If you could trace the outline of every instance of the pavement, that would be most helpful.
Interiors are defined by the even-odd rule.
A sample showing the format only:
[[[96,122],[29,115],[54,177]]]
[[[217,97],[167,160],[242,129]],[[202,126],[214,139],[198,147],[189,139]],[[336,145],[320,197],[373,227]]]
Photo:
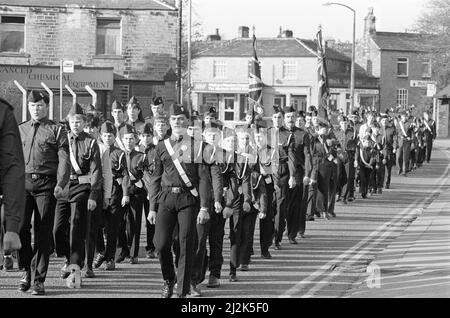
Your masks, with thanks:
[[[437,140],[431,162],[406,177],[398,176],[394,167],[391,189],[363,200],[358,196],[357,201],[347,204],[337,203],[336,208],[337,217],[330,220],[319,219],[307,223],[306,239],[298,239],[299,245],[290,245],[284,237],[281,251],[270,250],[274,259],[266,260],[260,257],[258,223],[255,234],[254,255],[248,272],[238,271],[238,282],[228,282],[230,244],[227,231],[224,244],[224,261],[220,289],[206,289],[206,281],[199,285],[205,298],[293,298],[392,297],[448,297],[450,288],[448,270],[450,262],[450,155],[449,140]],[[162,285],[162,278],[158,259],[145,259],[145,226],[143,226],[139,264],[133,265],[126,262],[118,264],[116,271],[95,270],[96,278],[83,279],[83,287],[78,290],[68,289],[59,277],[62,260],[52,256],[45,286],[47,295],[40,298],[159,298]],[[21,276],[16,263],[14,271],[0,271],[0,298],[32,298],[31,294],[18,292],[17,284]]]

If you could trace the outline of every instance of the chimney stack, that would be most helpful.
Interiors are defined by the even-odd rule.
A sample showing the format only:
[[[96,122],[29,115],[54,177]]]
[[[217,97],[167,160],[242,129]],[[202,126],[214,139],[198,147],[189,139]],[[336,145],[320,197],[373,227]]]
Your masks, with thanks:
[[[249,38],[249,27],[245,26],[239,26],[238,33],[238,38]]]
[[[291,30],[286,30],[282,31],[282,37],[285,38],[292,38],[293,36],[293,31]]]
[[[221,39],[221,37],[219,33],[219,29],[217,27],[216,29],[216,33],[214,34],[208,35],[207,38],[208,41],[220,41]]]

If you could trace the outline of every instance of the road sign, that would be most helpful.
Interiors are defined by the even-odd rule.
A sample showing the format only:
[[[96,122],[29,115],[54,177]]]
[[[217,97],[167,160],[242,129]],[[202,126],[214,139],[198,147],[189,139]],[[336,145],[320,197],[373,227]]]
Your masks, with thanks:
[[[74,61],[63,61],[63,73],[74,73]]]
[[[436,81],[426,80],[411,80],[410,82],[410,86],[413,87],[427,88],[427,85],[430,84],[436,84]]]
[[[427,97],[433,97],[435,96],[437,91],[436,86],[435,84],[428,84],[427,87]]]

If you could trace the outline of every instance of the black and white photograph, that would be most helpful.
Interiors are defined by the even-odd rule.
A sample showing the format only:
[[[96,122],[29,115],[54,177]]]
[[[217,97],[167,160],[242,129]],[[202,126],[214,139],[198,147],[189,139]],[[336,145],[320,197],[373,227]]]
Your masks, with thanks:
[[[0,0],[0,299],[30,300],[83,299],[159,299],[156,304],[174,314],[188,313],[209,316],[234,316],[276,313],[296,298],[296,312],[300,314],[299,299],[450,298],[450,0],[195,0]],[[163,298],[190,298],[172,303]]]

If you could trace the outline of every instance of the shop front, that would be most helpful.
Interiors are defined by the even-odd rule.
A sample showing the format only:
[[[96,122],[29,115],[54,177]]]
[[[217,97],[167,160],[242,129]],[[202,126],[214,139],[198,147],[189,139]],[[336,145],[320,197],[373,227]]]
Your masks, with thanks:
[[[89,92],[87,86],[95,92],[97,100],[96,105],[97,109],[105,115],[106,113],[106,106],[110,99],[110,94],[113,89],[113,68],[97,68],[75,67],[73,73],[63,73],[62,79],[63,93],[63,100],[62,107],[60,107],[60,67],[44,66],[12,65],[0,65],[0,92],[4,98],[8,100],[15,108],[15,113],[16,117],[19,121],[23,120],[22,116],[24,104],[23,104],[22,93],[14,81],[24,88],[27,94],[31,89],[44,89],[45,85],[53,94],[53,103],[51,112],[53,119],[58,120],[65,117],[73,103],[73,97],[66,87],[66,85],[75,93],[77,102],[84,106],[86,106],[93,103],[93,97]]]

